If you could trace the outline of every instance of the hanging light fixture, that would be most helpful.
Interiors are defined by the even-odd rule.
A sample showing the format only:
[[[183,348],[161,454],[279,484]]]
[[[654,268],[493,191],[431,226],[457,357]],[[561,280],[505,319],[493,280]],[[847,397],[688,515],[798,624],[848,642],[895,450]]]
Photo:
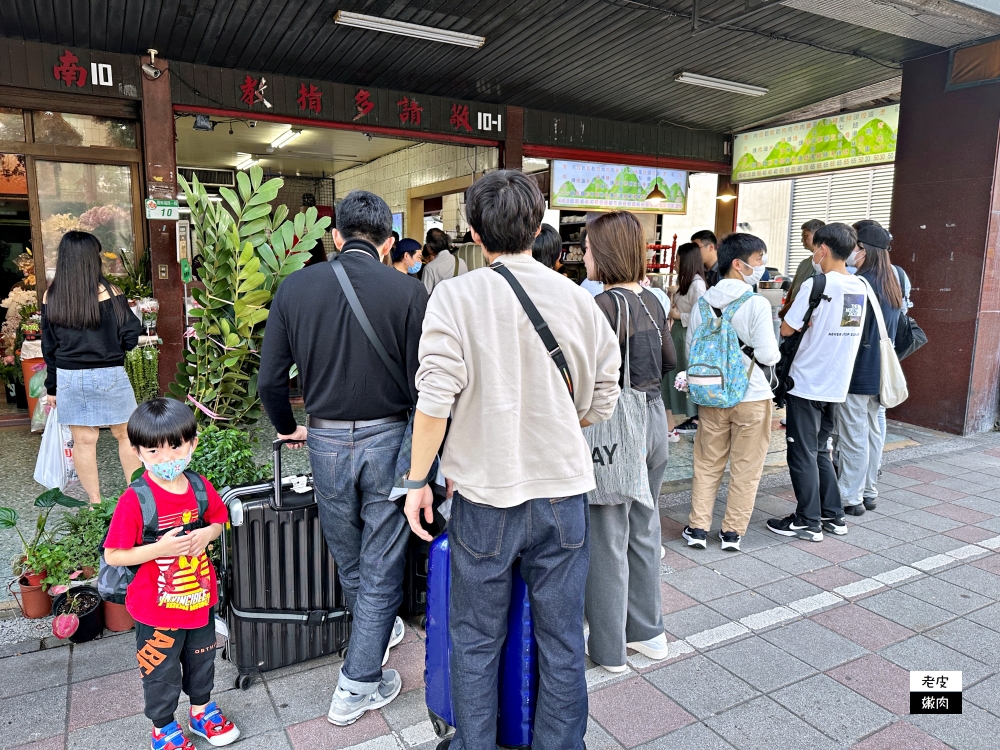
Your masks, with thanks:
[[[289,129],[277,136],[269,145],[274,149],[280,149],[302,134],[302,129]]]
[[[654,204],[660,204],[667,200],[667,197],[659,187],[659,177],[657,171],[657,177],[654,179],[653,188],[646,197],[645,200]]]
[[[717,200],[728,203],[736,199],[737,195],[735,190],[731,184],[727,184],[725,188],[717,195]]]

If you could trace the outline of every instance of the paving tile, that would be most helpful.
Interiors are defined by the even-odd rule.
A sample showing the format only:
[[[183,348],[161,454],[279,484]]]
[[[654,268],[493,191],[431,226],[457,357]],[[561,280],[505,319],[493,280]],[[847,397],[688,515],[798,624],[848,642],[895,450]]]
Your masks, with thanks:
[[[790,543],[793,547],[798,548],[810,554],[821,558],[833,563],[840,563],[864,555],[866,551],[855,546],[828,536],[824,536],[824,541],[820,544],[804,540],[797,540]]]
[[[827,672],[829,676],[891,712],[898,715],[909,715],[909,672],[876,654],[868,654],[862,657]]]
[[[735,747],[745,750],[801,750],[806,747],[812,750],[831,750],[840,746],[769,698],[761,697],[706,720],[707,725]]]
[[[994,673],[992,668],[943,644],[921,635],[917,635],[907,640],[885,648],[879,654],[906,670],[949,671],[963,671],[963,687],[971,686]]]
[[[588,721],[584,742],[587,750],[621,750],[622,746],[604,730],[594,718],[590,717]]]
[[[788,573],[759,559],[745,555],[739,555],[729,559],[707,564],[707,567],[749,588],[753,588],[788,577]]]
[[[956,501],[952,504],[955,506],[975,510],[986,514],[992,518],[1000,516],[1000,503],[996,499],[998,493],[995,488],[991,489],[974,496],[970,496]]]
[[[988,489],[994,485],[980,481],[980,478],[985,477],[989,479],[994,479],[988,475],[971,472],[967,472],[958,477],[947,477],[943,479],[937,480],[929,484],[958,491],[965,494],[980,487]]]
[[[754,591],[745,591],[716,599],[707,604],[710,608],[732,620],[739,620],[749,615],[758,613],[776,606],[775,602]]]
[[[67,684],[69,677],[70,648],[56,648],[8,657],[0,663],[0,699],[48,688]]]
[[[292,747],[283,729],[249,737],[241,736],[238,746],[239,750],[291,750]],[[212,747],[204,742],[199,740],[201,747]]]
[[[880,574],[899,567],[899,563],[882,555],[873,553],[870,553],[861,557],[842,563],[841,566],[846,569],[854,572],[864,577],[873,577]]]
[[[973,493],[966,491],[960,491],[939,486],[935,484],[920,484],[909,488],[912,492],[936,499],[940,501],[949,502],[959,499]]]
[[[965,618],[959,618],[926,632],[927,637],[965,654],[992,667],[1000,667],[1000,633]]]
[[[925,511],[967,524],[973,524],[994,517],[989,514],[985,513],[966,507],[959,506],[948,503],[941,504],[924,508]]]
[[[882,730],[853,746],[852,750],[949,750],[948,746],[919,729],[904,721],[899,721]]]
[[[664,616],[664,627],[667,632],[677,638],[682,639],[699,632],[725,624],[732,619],[711,609],[705,603],[696,605]]]
[[[791,602],[821,593],[821,589],[806,581],[799,578],[788,578],[756,588],[758,592],[780,605],[786,605]]]
[[[932,505],[937,504],[937,500],[915,493],[911,491],[912,485],[905,488],[895,489],[880,493],[879,499],[889,499],[895,502],[914,508],[920,508]]]
[[[392,649],[388,660],[385,666],[398,671],[402,680],[402,693],[424,687],[425,650],[424,641],[416,641],[408,644],[402,644]]]
[[[660,518],[661,534],[661,541],[663,542],[675,539],[682,539],[681,532],[686,524],[662,514]]]
[[[965,616],[967,619],[995,630],[1000,630],[1000,603],[997,603],[971,613]]]
[[[1000,600],[1000,576],[972,565],[963,565],[936,573],[935,577],[957,585],[976,593],[985,596],[994,601]]]
[[[759,690],[767,692],[812,674],[815,670],[810,666],[758,636],[754,636],[744,640],[708,651],[706,655],[714,662],[727,669]]]
[[[793,713],[808,722],[828,736],[842,743],[849,744],[891,723],[895,718],[893,714],[849,688],[821,673],[773,693],[771,697]]]
[[[928,512],[926,508],[920,508],[900,514],[894,517],[913,524],[934,531],[943,532],[957,527],[964,524],[961,522],[946,518],[938,514]]]
[[[994,750],[997,746],[997,738],[1000,734],[1000,719],[972,705],[963,705],[963,711],[961,715],[928,714],[912,715],[908,721],[954,748],[965,750]]]
[[[71,750],[144,750],[150,747],[150,722],[143,714],[138,714],[85,728],[70,733],[67,738],[66,749]]]
[[[812,620],[807,619],[786,624],[762,634],[760,637],[817,669],[823,671],[865,654],[865,649],[844,637]]]
[[[875,651],[913,635],[913,631],[856,604],[847,605],[814,615],[810,619],[870,650]]]
[[[335,726],[328,722],[325,716],[286,727],[286,731],[294,750],[339,750],[343,748],[349,748],[379,737],[392,734],[380,712],[369,711],[353,724],[343,727]],[[398,742],[393,744],[388,743],[386,747],[398,747]]]
[[[703,723],[694,723],[641,746],[639,750],[690,750],[694,748],[701,750],[733,750],[733,746],[724,740]],[[592,750],[592,746],[588,740],[587,745],[588,750]]]
[[[919,466],[911,465],[906,466],[894,467],[885,472],[914,479],[920,482],[931,482],[940,479],[945,479],[947,475],[925,469]]]
[[[83,681],[118,672],[137,669],[135,642],[135,635],[131,632],[118,635],[108,636],[83,644],[75,645],[72,649],[72,682]]]
[[[793,543],[783,543],[751,553],[752,556],[769,564],[779,568],[793,575],[797,575],[812,570],[816,570],[829,565],[829,561],[800,549]],[[815,543],[810,543],[818,547]]]
[[[144,704],[142,684],[138,668],[74,684],[70,692],[70,704],[69,727],[70,731],[143,712]]]
[[[912,509],[912,507],[897,502],[880,495],[877,499],[877,507],[871,511],[866,511],[862,519],[871,515],[876,518],[883,517],[890,517],[902,512]]]
[[[704,602],[744,590],[744,586],[706,567],[700,566],[687,570],[678,572],[668,577],[670,585],[697,600]]]
[[[282,725],[266,684],[262,681],[255,681],[247,691],[231,688],[227,690],[216,690],[212,696],[223,712],[237,724],[241,731],[241,738],[248,738],[280,729]],[[191,706],[188,697],[182,694],[176,714],[178,718],[186,716]],[[316,690],[315,685],[312,690]]]
[[[866,529],[880,533],[903,542],[908,542],[928,536],[936,532],[927,529],[901,520],[897,517],[874,518],[865,525]],[[909,509],[902,512],[911,512]]]
[[[899,587],[900,591],[942,608],[955,615],[960,615],[985,606],[991,603],[990,599],[937,577],[927,577]]]
[[[277,678],[266,676],[267,687],[272,697],[283,725],[296,724],[321,716],[325,717],[329,709],[331,697],[339,677],[341,664],[325,664],[315,669]]]
[[[400,731],[428,720],[428,712],[424,690],[418,689],[402,693],[395,699],[381,710],[384,719],[393,730]]]
[[[1000,575],[1000,555],[996,554],[990,555],[990,556],[971,561],[970,565],[995,575]]]
[[[590,695],[590,713],[608,733],[626,748],[631,748],[659,737],[692,722],[694,718],[651,684],[638,677],[595,692]]]
[[[838,565],[833,565],[822,569],[801,574],[798,577],[826,591],[831,591],[836,587],[852,583],[859,580],[863,577],[852,571],[844,569]]]
[[[980,682],[970,688],[963,687],[963,702],[969,701],[995,715],[1000,715],[1000,675],[996,675]]]
[[[698,603],[695,600],[666,583],[661,582],[661,609],[663,614],[667,615],[692,606]]]
[[[11,750],[64,750],[66,741],[65,735],[60,734],[36,742],[32,742],[11,748]]]
[[[996,488],[1000,487],[1000,477],[983,472],[973,471],[961,475],[959,481],[969,482],[989,488]]]
[[[904,488],[921,483],[921,481],[893,473],[892,471],[884,471],[878,481],[879,485],[891,488]],[[880,500],[884,493],[880,492]]]
[[[770,532],[760,531],[750,528],[744,536],[741,542],[741,549],[743,553],[747,553],[779,545],[785,544],[785,540],[781,537]]]
[[[0,700],[0,736],[4,745],[11,746],[40,740],[63,732],[65,726],[67,687],[57,686]]]
[[[665,564],[675,571],[679,571],[688,569],[697,566],[698,563],[691,559],[678,553],[669,547],[665,547],[665,555],[661,559],[661,565]]]
[[[703,655],[697,654],[689,658],[645,674],[644,678],[665,693],[683,708],[699,719],[706,718],[759,695],[758,691]]]
[[[915,562],[926,558],[930,556],[930,550],[925,546],[921,546],[917,543],[925,540],[917,540],[917,542],[901,544],[881,552],[882,556],[902,565],[911,565]]]
[[[868,529],[865,527],[852,526],[849,521],[847,538],[851,544],[869,552],[879,552],[897,545],[901,541],[880,532]]]
[[[919,632],[927,630],[953,618],[952,613],[898,590],[890,590],[877,593],[860,601],[859,606],[881,615],[911,630]]]
[[[688,547],[686,542],[682,539],[675,539],[664,543],[668,553],[672,551],[676,554],[687,559],[697,565],[702,565],[706,563],[725,559],[732,556],[732,552],[724,551],[718,546],[710,544],[706,549],[697,549]],[[677,571],[681,568],[675,568]]]
[[[914,542],[916,546],[922,547],[934,552],[943,553],[949,552],[960,547],[965,546],[965,544],[959,540],[946,536],[942,532],[941,534],[929,536]]]

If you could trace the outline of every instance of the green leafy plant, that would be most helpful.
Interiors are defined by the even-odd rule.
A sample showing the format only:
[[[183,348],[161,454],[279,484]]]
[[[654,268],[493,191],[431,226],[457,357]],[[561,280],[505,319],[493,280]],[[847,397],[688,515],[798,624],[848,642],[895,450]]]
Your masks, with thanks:
[[[159,396],[158,373],[159,350],[152,346],[139,346],[126,353],[124,367],[132,385],[137,402],[141,403]]]
[[[273,470],[271,464],[260,465],[256,463],[254,456],[254,439],[247,431],[233,428],[222,428],[212,425],[201,430],[199,434],[199,443],[190,465],[191,470],[203,475],[218,489],[257,482],[269,477]]]
[[[180,177],[191,213],[195,251],[204,260],[197,273],[206,289],[192,288],[192,295],[198,307],[191,311],[194,333],[175,381],[170,386],[170,394],[183,401],[189,397],[197,403],[199,421],[220,421],[231,427],[254,423],[262,414],[257,388],[257,375],[268,307],[280,282],[291,273],[303,267],[311,249],[329,226],[329,217],[318,218],[315,206],[289,220],[287,206],[270,207],[284,182],[277,177],[262,183],[263,171],[255,165],[249,173],[237,172],[237,192],[227,188],[219,189],[225,203],[214,202],[196,178],[190,183]]]
[[[102,498],[100,503],[79,508],[75,513],[68,513],[63,516],[56,531],[60,534],[59,540],[66,554],[67,563],[71,570],[82,570],[86,568],[98,569],[100,564],[100,548],[107,534],[117,501],[115,498]]]
[[[36,521],[34,534],[30,539],[26,538],[17,525],[19,518],[17,511],[8,507],[0,507],[0,529],[13,529],[21,541],[22,551],[15,556],[12,566],[13,572],[17,577],[28,572],[60,575],[64,567],[58,556],[58,552],[52,550],[50,546],[53,542],[52,534],[47,528],[48,519],[54,507],[76,508],[87,506],[86,502],[69,497],[56,487],[39,495],[34,502],[34,506],[41,509]],[[50,571],[45,567],[46,560],[51,560],[58,570]]]
[[[151,269],[151,255],[148,248],[135,260],[131,259],[129,253],[122,252],[120,256],[125,275],[115,278],[115,282],[127,299],[137,299],[152,296]]]

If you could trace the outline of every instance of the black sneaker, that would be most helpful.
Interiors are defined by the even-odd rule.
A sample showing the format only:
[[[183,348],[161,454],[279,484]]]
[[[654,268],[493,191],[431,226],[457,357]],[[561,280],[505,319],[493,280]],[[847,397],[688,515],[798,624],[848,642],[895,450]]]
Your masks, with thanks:
[[[873,498],[863,498],[863,504],[866,510],[874,510],[877,506],[877,501]]]
[[[708,535],[706,531],[702,529],[692,529],[686,525],[682,532],[682,536],[687,542],[688,546],[700,549],[706,549]]]
[[[719,531],[719,539],[721,543],[721,549],[725,551],[740,551],[741,535],[735,532]]]
[[[785,536],[793,536],[806,540],[816,542],[822,541],[823,537],[822,528],[819,526],[812,526],[798,523],[796,519],[796,515],[793,514],[782,519],[769,519],[766,523],[767,528],[773,532]]]
[[[448,750],[450,747],[452,741],[451,737],[443,740],[436,746],[436,750]]]
[[[831,518],[821,518],[821,522],[823,530],[836,535],[846,535],[848,530],[845,520],[841,515],[841,517]]]
[[[676,427],[676,431],[681,434],[693,434],[697,432],[698,425],[698,421],[697,417],[692,417]]]
[[[861,516],[865,513],[866,507],[860,503],[856,505],[845,505],[844,510],[845,514],[856,516]]]

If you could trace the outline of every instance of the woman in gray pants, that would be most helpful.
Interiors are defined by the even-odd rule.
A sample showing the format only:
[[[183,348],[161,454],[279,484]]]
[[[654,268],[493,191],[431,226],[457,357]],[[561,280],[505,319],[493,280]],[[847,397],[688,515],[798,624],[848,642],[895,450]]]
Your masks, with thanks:
[[[660,520],[657,500],[668,457],[668,430],[660,388],[661,378],[675,367],[676,357],[666,313],[653,295],[639,285],[645,277],[646,244],[643,230],[637,219],[627,212],[611,212],[588,222],[584,258],[589,280],[604,282],[606,291],[594,298],[613,328],[618,328],[623,361],[627,350],[630,387],[646,394],[645,456],[651,499],[646,502],[591,492],[591,556],[586,591],[586,613],[590,628],[588,653],[594,662],[615,673],[626,670],[626,648],[635,650],[652,659],[667,658],[667,644],[663,628],[660,587]]]

